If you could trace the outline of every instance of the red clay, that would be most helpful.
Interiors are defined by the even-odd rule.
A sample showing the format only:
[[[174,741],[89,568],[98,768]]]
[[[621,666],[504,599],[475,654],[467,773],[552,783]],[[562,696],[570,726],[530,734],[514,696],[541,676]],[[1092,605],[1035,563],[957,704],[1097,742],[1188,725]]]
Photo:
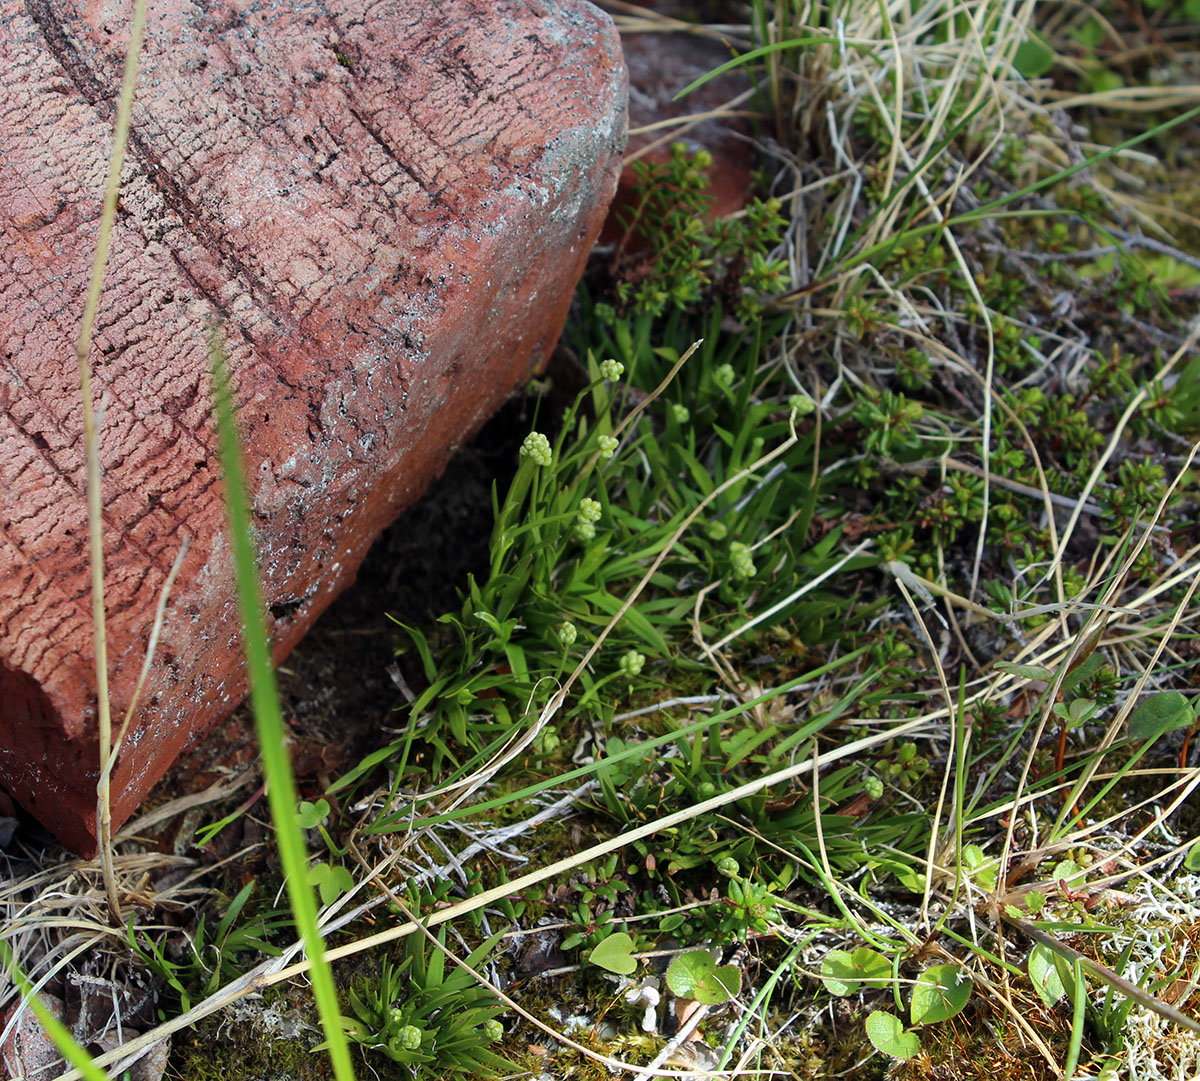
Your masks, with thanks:
[[[114,778],[114,820],[123,822],[187,742],[227,715],[246,693],[209,396],[206,329],[219,323],[230,345],[276,655],[281,659],[354,574],[368,545],[552,347],[617,180],[625,129],[625,71],[609,19],[576,0],[350,0],[332,10],[314,2],[152,0],[117,226],[92,353],[101,434],[112,709],[119,720],[130,701],[162,583],[185,537],[192,545],[169,604],[162,640]],[[81,415],[74,350],[91,261],[128,27],[124,8],[79,0],[0,0],[0,372],[0,782],[77,853],[94,852],[97,745]]]

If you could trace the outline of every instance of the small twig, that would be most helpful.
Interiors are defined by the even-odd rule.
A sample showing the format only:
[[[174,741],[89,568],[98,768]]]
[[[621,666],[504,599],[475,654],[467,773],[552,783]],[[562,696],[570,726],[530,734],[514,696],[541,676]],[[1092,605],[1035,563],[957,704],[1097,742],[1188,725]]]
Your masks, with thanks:
[[[687,1019],[648,1065],[647,1069],[651,1071],[658,1071],[662,1069],[664,1063],[673,1056],[676,1052],[692,1035],[708,1014],[710,1007],[704,1004],[697,1004],[695,1009],[688,1015]]]
[[[1030,485],[991,473],[986,473],[981,468],[951,457],[939,458],[929,458],[905,463],[885,461],[882,466],[884,472],[920,474],[937,464],[944,463],[947,468],[968,473],[987,480],[992,484],[1034,498],[1048,498],[1057,506],[1074,511],[1079,504],[1079,500],[1049,491],[1043,491]],[[1101,517],[1107,513],[1095,503],[1083,502],[1082,509],[1086,514]]]
[[[80,376],[85,445],[90,564],[91,568],[99,762],[97,793],[97,841],[110,916],[115,926],[123,925],[111,850],[111,806],[110,783],[112,737],[109,695],[102,524],[103,517],[98,428],[92,402],[91,368],[89,358],[93,330],[99,305],[115,217],[137,74],[138,61],[145,29],[147,0],[137,0],[134,7],[121,89],[115,118],[113,143],[90,282],[76,352]]]
[[[113,743],[108,766],[110,770],[114,768],[123,742],[128,730],[155,656],[165,616],[166,607],[175,581],[190,548],[191,538],[186,535],[161,589],[149,638],[141,670],[120,729]]]
[[[1065,260],[1089,260],[1120,253],[1129,247],[1140,248],[1164,255],[1191,268],[1200,270],[1200,258],[1162,241],[1111,226],[1104,226],[1101,231],[1122,240],[1122,244],[1099,245],[1083,249],[1048,252],[1023,251],[1016,253],[1000,244],[986,243],[981,246],[983,250],[1013,256],[1032,263],[1056,263]]]

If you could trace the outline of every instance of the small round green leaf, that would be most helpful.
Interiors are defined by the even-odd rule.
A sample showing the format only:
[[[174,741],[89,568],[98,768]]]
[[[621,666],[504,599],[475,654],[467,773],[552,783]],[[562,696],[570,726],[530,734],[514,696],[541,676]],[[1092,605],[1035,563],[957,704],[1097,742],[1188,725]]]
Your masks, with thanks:
[[[673,960],[667,970],[667,982],[672,992],[681,998],[689,998],[706,1005],[714,1005],[729,1001],[739,993],[741,985],[741,972],[733,965],[718,966],[709,952],[704,949],[683,954]]]
[[[1028,973],[1036,991],[1048,1007],[1054,1006],[1066,993],[1066,989],[1055,966],[1053,951],[1043,944],[1038,943],[1031,950],[1027,963]]]
[[[297,819],[302,829],[312,829],[325,820],[330,812],[330,804],[322,797],[315,802],[301,801],[297,810]]]
[[[1128,719],[1130,737],[1137,740],[1150,740],[1180,728],[1187,727],[1193,723],[1194,716],[1188,700],[1181,692],[1173,691],[1153,695],[1139,703]]]
[[[844,950],[830,950],[823,959],[821,966],[821,978],[825,987],[831,994],[841,997],[853,994],[858,989],[857,973],[853,965],[851,952]]]
[[[892,966],[886,957],[867,947],[859,947],[853,951],[831,950],[822,958],[821,977],[825,987],[832,995],[846,996],[856,993],[862,985],[873,989],[886,986],[891,982]]]
[[[1019,45],[1013,57],[1013,66],[1024,78],[1038,78],[1046,74],[1053,67],[1055,55],[1043,36],[1035,32]]]
[[[1052,882],[1066,881],[1077,885],[1082,884],[1085,869],[1071,859],[1062,859],[1055,864],[1050,877]]]
[[[885,1054],[898,1059],[910,1059],[920,1051],[920,1038],[915,1032],[906,1031],[898,1018],[888,1012],[876,1011],[867,1016],[865,1027],[868,1038],[875,1048]]]
[[[616,932],[603,939],[591,952],[589,958],[590,963],[619,975],[630,975],[637,969],[637,963],[632,955],[633,941],[629,935],[623,932]]]
[[[341,866],[320,862],[309,867],[307,876],[310,885],[317,887],[323,905],[329,905],[344,893],[353,888],[355,883],[349,871]]]
[[[667,976],[668,985],[673,993],[682,998],[692,998],[694,990],[698,983],[710,974],[716,966],[711,954],[704,950],[689,952],[676,957],[668,967]]]
[[[913,1024],[930,1024],[946,1020],[958,1014],[968,1002],[972,989],[972,981],[969,973],[956,964],[944,964],[931,967],[921,974],[914,986],[911,1003],[911,1017]]]

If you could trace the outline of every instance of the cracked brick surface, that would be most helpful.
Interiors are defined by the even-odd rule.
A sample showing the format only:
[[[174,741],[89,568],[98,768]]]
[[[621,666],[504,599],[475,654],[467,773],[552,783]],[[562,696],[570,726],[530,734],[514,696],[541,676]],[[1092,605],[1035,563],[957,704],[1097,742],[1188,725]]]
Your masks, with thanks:
[[[367,546],[552,347],[619,174],[625,127],[625,71],[610,20],[582,0],[350,0],[329,9],[314,0],[152,0],[118,215],[91,357],[100,423],[112,712],[119,721],[133,692],[162,584],[186,536],[191,546],[170,599],[158,653],[114,776],[114,821],[124,821],[186,743],[228,714],[246,693],[208,385],[207,328],[222,326],[233,365],[276,658],[282,658],[354,574]],[[74,353],[96,235],[128,30],[126,8],[95,0],[0,0],[0,634],[0,782],[73,850],[95,851],[96,720],[81,409]]]

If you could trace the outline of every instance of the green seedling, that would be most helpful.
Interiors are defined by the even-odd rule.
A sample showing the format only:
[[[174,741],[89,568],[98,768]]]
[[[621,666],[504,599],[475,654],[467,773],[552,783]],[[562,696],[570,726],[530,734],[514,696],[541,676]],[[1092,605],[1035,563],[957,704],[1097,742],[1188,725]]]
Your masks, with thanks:
[[[926,969],[917,979],[912,989],[910,1001],[910,1019],[913,1026],[931,1025],[951,1019],[963,1010],[971,997],[973,982],[969,973],[957,964],[940,964]],[[915,1057],[920,1049],[920,1036],[912,1029],[905,1029],[899,1018],[885,1011],[876,1011],[868,1016],[866,1032],[871,1043],[880,1051],[894,1058],[907,1059]]]
[[[193,931],[185,939],[185,949],[181,955],[169,949],[161,938],[137,927],[131,914],[126,930],[129,945],[144,964],[167,984],[176,995],[183,1010],[188,1011],[194,1002],[213,993],[242,974],[249,956],[279,956],[280,950],[271,940],[273,934],[290,922],[284,916],[273,913],[251,915],[247,909],[257,884],[252,881],[245,885],[229,903],[215,928],[210,928],[208,912],[201,915]]]
[[[414,1080],[453,1077],[490,1077],[513,1070],[513,1065],[489,1048],[505,1033],[497,1017],[502,1007],[488,991],[477,984],[468,969],[478,968],[494,950],[502,934],[498,933],[478,946],[465,961],[466,968],[448,964],[443,951],[430,948],[423,935],[411,935],[406,941],[403,959],[397,964],[384,960],[378,974],[364,987],[347,994],[354,1015],[341,1018],[345,1034],[370,1053],[382,1056],[403,1068],[405,1076]],[[445,946],[446,927],[437,931],[437,941]]]

